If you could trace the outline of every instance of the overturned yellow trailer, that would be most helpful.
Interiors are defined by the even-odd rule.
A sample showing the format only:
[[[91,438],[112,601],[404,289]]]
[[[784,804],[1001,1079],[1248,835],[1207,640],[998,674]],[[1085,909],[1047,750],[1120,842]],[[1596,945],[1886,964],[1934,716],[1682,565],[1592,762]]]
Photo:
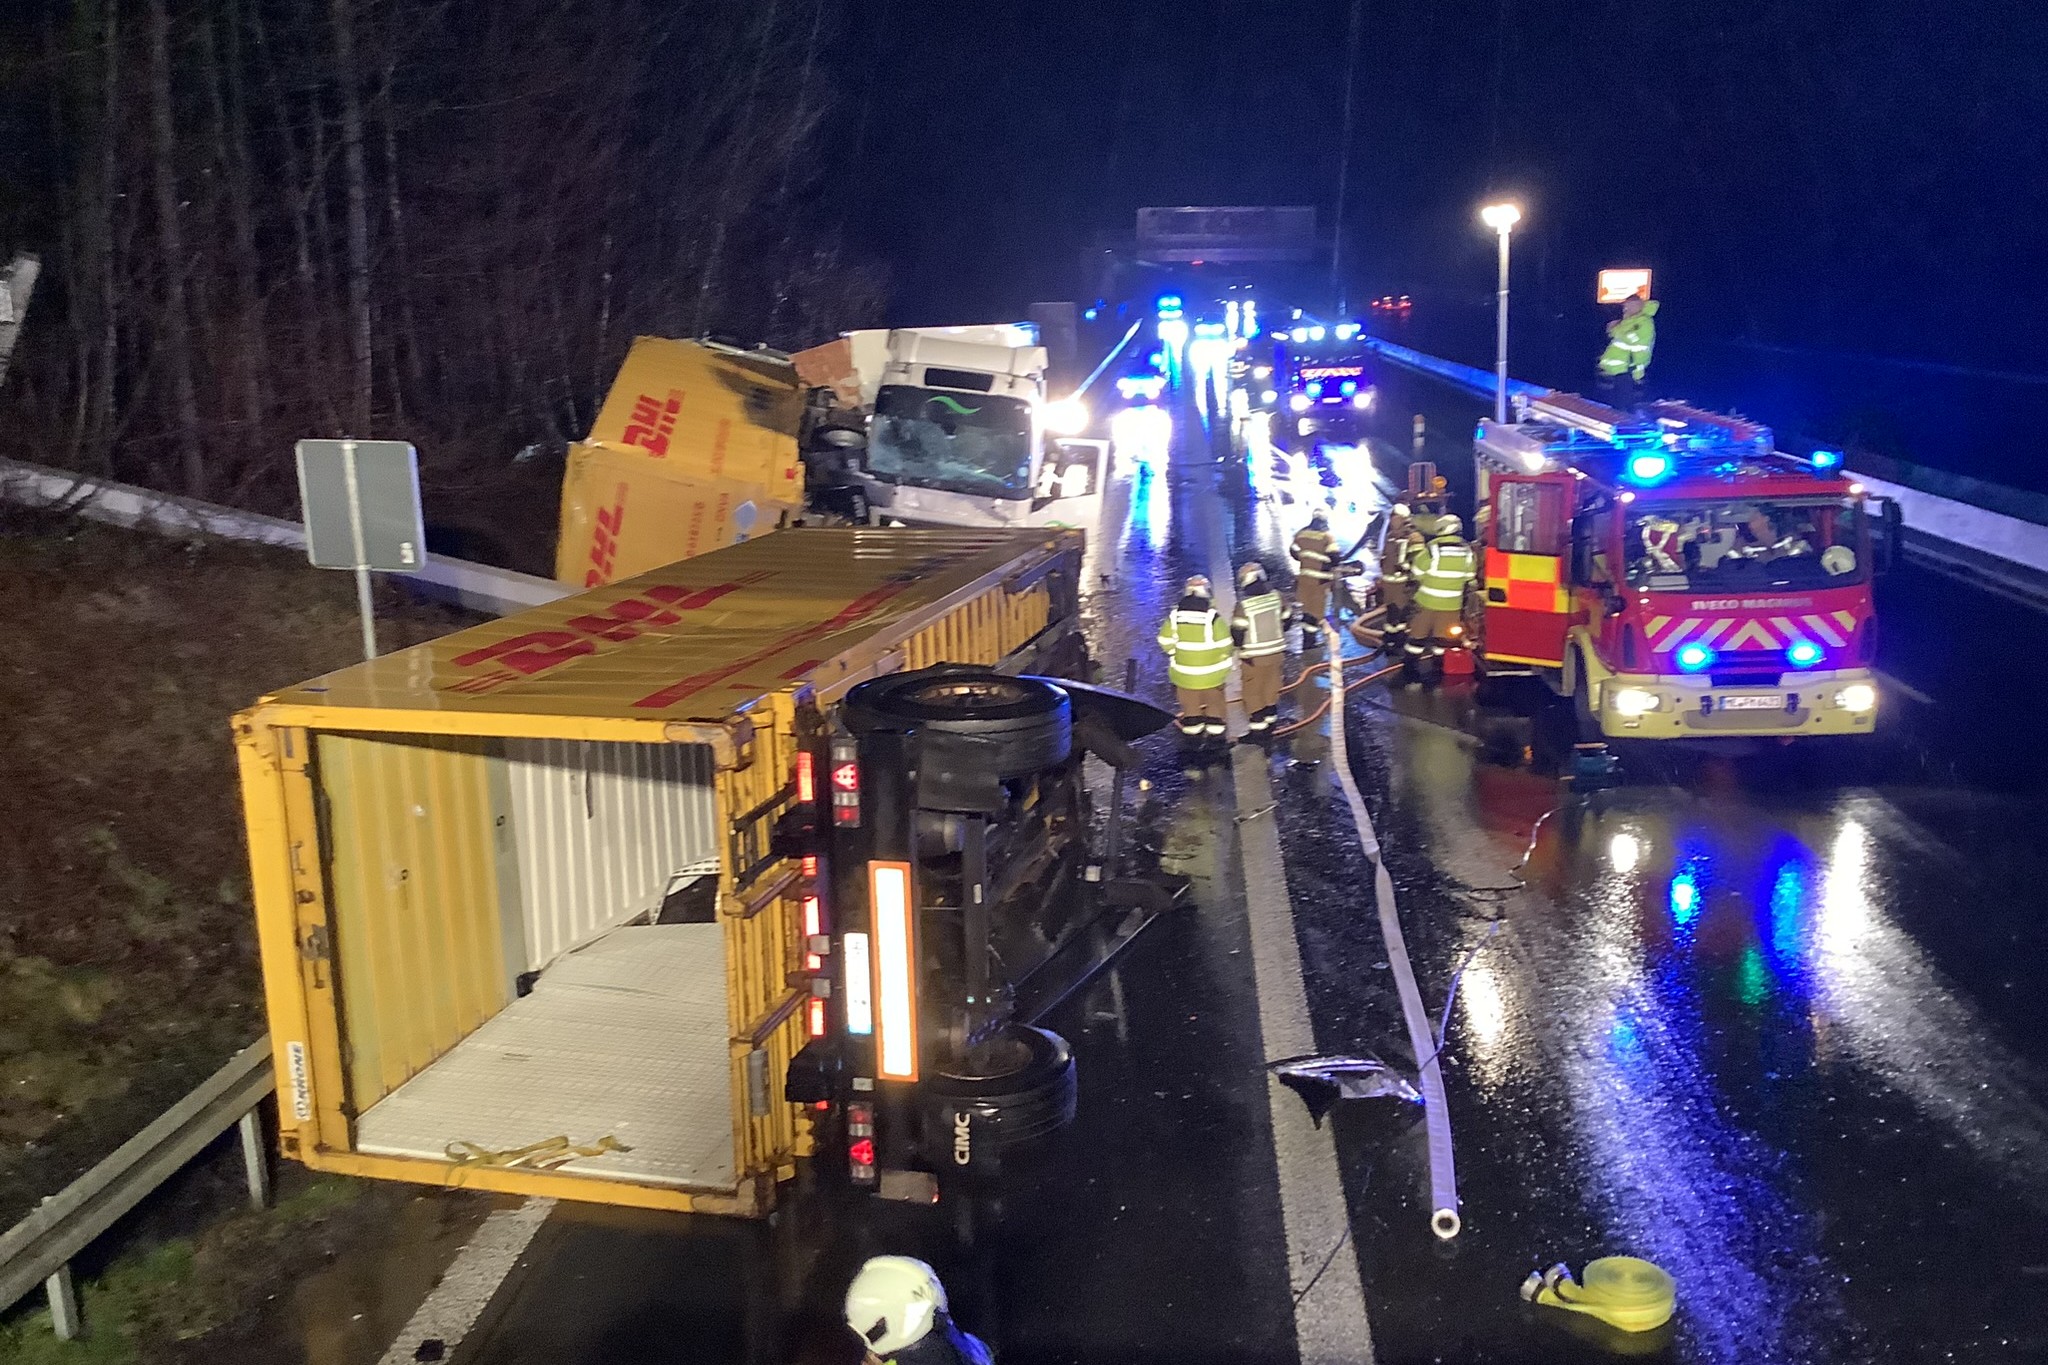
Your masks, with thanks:
[[[235,720],[284,1152],[316,1170],[667,1209],[759,1215],[811,1142],[800,1112],[782,1098],[782,1077],[805,1038],[806,868],[773,835],[792,803],[815,796],[809,760],[840,696],[866,677],[950,661],[1040,670],[1075,640],[1081,540],[1077,533],[797,529],[713,552],[268,695]]]

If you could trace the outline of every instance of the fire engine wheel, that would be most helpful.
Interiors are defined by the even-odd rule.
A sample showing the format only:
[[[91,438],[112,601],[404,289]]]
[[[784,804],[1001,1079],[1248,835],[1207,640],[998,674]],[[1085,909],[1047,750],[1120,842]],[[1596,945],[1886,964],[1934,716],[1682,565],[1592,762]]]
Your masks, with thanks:
[[[1042,679],[1012,676],[982,669],[942,667],[873,680],[847,695],[847,724],[857,732],[884,727],[909,727],[970,742],[950,751],[1002,778],[1025,776],[1065,763],[1072,751],[1071,702],[1065,692]]]
[[[984,1050],[980,1065],[954,1064],[936,1069],[926,1085],[947,1107],[972,1107],[976,1113],[975,1130],[993,1142],[997,1150],[1007,1151],[1045,1138],[1071,1122],[1076,1112],[1077,1084],[1075,1061],[1069,1044],[1055,1032],[1016,1024]]]

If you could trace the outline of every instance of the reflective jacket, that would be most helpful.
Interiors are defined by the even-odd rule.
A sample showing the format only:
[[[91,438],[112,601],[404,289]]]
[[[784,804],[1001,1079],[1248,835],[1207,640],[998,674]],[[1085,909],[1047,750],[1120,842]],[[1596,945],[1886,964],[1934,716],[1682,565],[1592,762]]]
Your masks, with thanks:
[[[1472,548],[1457,536],[1446,536],[1416,547],[1408,562],[1417,579],[1415,604],[1418,609],[1455,612],[1462,610],[1467,587],[1475,578],[1475,557]]]
[[[1610,342],[1598,360],[1598,372],[1604,376],[1618,376],[1628,371],[1635,380],[1641,381],[1651,360],[1655,342],[1655,326],[1653,318],[1659,307],[1658,300],[1647,300],[1636,317],[1619,319],[1609,327]]]
[[[1264,658],[1284,653],[1286,643],[1286,606],[1279,592],[1268,589],[1237,601],[1231,621],[1231,633],[1241,656],[1247,658]]]
[[[1170,681],[1175,688],[1205,690],[1222,686],[1228,674],[1234,652],[1232,640],[1220,614],[1204,600],[1183,598],[1180,605],[1167,617],[1158,634],[1158,643],[1168,656]]]
[[[1307,527],[1298,533],[1292,543],[1291,552],[1300,565],[1299,573],[1303,577],[1327,581],[1334,577],[1332,567],[1337,546],[1334,535],[1330,531]]]

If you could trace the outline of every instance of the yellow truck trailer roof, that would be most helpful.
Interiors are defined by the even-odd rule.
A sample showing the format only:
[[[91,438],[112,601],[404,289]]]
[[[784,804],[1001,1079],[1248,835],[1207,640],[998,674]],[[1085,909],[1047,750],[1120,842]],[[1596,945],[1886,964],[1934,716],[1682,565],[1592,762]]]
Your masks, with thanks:
[[[834,681],[941,612],[1022,574],[1079,539],[1076,532],[854,528],[799,528],[715,551],[342,670],[263,699],[261,705],[289,708],[319,727],[601,737],[620,723],[723,722],[759,699],[830,673]]]

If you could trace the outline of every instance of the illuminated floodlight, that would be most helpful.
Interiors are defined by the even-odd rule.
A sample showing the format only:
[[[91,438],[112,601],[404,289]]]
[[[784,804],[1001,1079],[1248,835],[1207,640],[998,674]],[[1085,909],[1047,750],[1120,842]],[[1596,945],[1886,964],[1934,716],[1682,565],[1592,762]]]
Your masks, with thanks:
[[[1322,326],[1315,326],[1308,329],[1309,340],[1315,342],[1319,342],[1325,339],[1326,331]]]
[[[1291,340],[1297,343],[1303,343],[1307,341],[1309,333],[1307,328],[1298,326],[1292,329],[1288,334]]]
[[[1336,325],[1334,332],[1336,339],[1340,341],[1347,341],[1356,337],[1360,331],[1360,326],[1355,323],[1344,323]]]
[[[1521,212],[1518,206],[1512,203],[1497,203],[1483,207],[1480,214],[1483,224],[1497,232],[1508,232],[1520,221]]]

